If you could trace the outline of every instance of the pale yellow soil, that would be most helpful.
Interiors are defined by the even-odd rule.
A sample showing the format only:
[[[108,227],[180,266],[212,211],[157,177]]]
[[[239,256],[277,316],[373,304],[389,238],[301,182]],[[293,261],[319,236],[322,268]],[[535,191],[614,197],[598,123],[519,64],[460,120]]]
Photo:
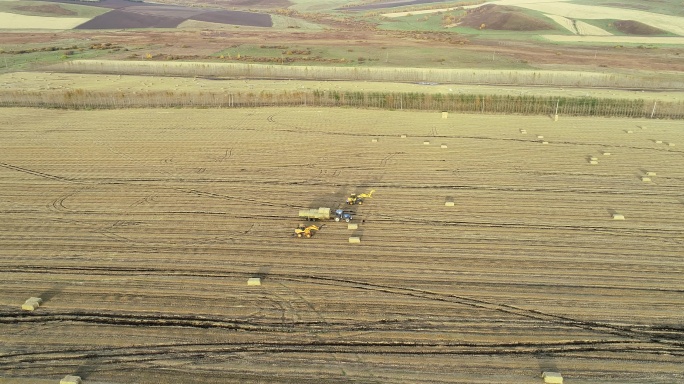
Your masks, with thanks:
[[[48,17],[23,15],[12,13],[0,12],[0,30],[5,29],[57,29],[55,30],[71,29],[90,20],[86,18]]]
[[[537,383],[543,370],[561,371],[568,383],[682,383],[682,322],[684,210],[684,135],[679,121],[531,117],[425,113],[313,108],[67,111],[3,108],[0,120],[0,363],[2,378],[58,379],[76,373],[91,382],[126,383],[258,383]],[[325,206],[354,209],[359,229],[351,232],[344,223],[329,222],[311,239],[292,238],[299,209]],[[376,189],[362,206],[344,207],[346,195]],[[20,305],[31,296],[44,298],[36,312],[21,312]],[[247,278],[261,276],[263,285],[247,287]],[[640,181],[645,172],[657,172],[650,183]],[[348,244],[349,236],[360,236],[361,244]],[[612,220],[612,213],[623,213],[625,221]],[[599,165],[588,164],[591,156],[599,157]]]

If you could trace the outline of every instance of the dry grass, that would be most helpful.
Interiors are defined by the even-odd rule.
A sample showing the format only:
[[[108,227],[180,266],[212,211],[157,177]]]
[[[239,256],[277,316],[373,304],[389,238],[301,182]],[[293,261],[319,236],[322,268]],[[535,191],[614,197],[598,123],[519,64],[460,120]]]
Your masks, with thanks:
[[[58,30],[71,29],[90,20],[86,18],[49,17],[34,16],[24,15],[12,13],[0,12],[0,30],[5,29],[16,29],[20,30],[27,29],[54,29]]]
[[[671,102],[684,101],[684,91],[634,91],[576,88],[510,86],[510,87],[456,84],[443,84],[431,85],[362,81],[334,81],[278,80],[215,80],[200,78],[174,77],[157,77],[126,75],[104,75],[36,72],[14,72],[0,75],[0,83],[4,90],[18,90],[47,92],[68,89],[79,89],[97,91],[114,90],[125,93],[145,91],[154,91],[195,92],[199,91],[212,92],[220,91],[233,92],[253,92],[257,94],[263,92],[317,90],[325,91],[400,92],[438,93],[445,94],[490,94],[507,96],[528,95],[545,96],[614,98],[625,99],[661,100]]]
[[[646,382],[659,384],[681,382],[682,348],[670,341],[682,337],[682,285],[681,240],[684,236],[684,159],[680,148],[654,144],[653,136],[677,143],[684,139],[680,121],[598,119],[455,115],[342,109],[266,108],[234,110],[163,110],[79,111],[3,109],[0,118],[0,210],[4,219],[0,222],[0,362],[4,377],[50,379],[83,368],[92,382],[340,382],[344,381],[408,383],[491,382],[510,384],[539,382],[541,370],[559,370],[576,384]],[[372,201],[354,208],[363,224],[351,234],[344,223],[329,223],[310,240],[292,239],[298,209],[343,204],[346,194],[376,188]],[[17,317],[19,304],[32,295],[45,299],[37,317]],[[583,159],[604,149],[613,154],[591,167]],[[642,168],[659,172],[657,183],[641,183]],[[263,278],[263,287],[248,290],[244,282],[255,275]],[[624,130],[648,123],[648,130],[625,135]],[[421,144],[426,140],[449,144],[449,150]],[[454,208],[444,209],[445,195],[459,202]],[[613,211],[626,215],[627,221],[612,221]],[[549,139],[549,146],[538,145],[536,134]],[[349,236],[362,237],[361,244],[348,244]],[[25,337],[40,330],[40,338]]]

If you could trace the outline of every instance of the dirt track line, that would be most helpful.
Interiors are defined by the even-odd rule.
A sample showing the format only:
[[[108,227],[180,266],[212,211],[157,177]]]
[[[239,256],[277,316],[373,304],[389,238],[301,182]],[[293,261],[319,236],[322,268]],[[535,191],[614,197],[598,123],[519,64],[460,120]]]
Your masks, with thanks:
[[[501,304],[455,295],[439,293],[411,288],[405,288],[372,284],[350,280],[315,277],[310,277],[309,281],[313,280],[321,284],[327,284],[320,281],[328,281],[330,285],[341,284],[357,288],[432,300],[448,302],[501,312],[513,315],[570,327],[580,328],[600,333],[607,333],[632,339],[645,339],[655,343],[673,345],[679,350],[684,350],[684,329],[674,327],[661,329],[659,333],[650,333],[645,330],[636,330],[632,327],[614,325],[606,323],[579,320],[563,316],[550,314],[531,309],[527,309],[505,304]],[[296,281],[302,281],[298,279],[289,279]]]
[[[601,341],[573,341],[565,343],[533,343],[525,344],[493,343],[489,344],[479,343],[436,343],[414,342],[370,342],[336,341],[282,342],[251,342],[163,345],[123,347],[108,349],[72,349],[0,355],[0,370],[12,370],[16,368],[16,364],[39,363],[55,364],[59,362],[67,363],[75,360],[90,359],[117,359],[121,362],[138,362],[140,358],[153,356],[177,358],[185,356],[192,356],[199,352],[212,355],[219,355],[245,352],[314,354],[325,353],[353,354],[412,355],[525,355],[542,353],[567,354],[582,352],[602,352],[625,353],[637,352],[647,354],[673,353],[659,348],[647,347],[644,343]]]
[[[213,348],[190,349],[186,347],[174,349],[146,350],[134,349],[115,354],[107,353],[74,353],[70,355],[8,359],[6,363],[0,362],[0,370],[14,371],[27,364],[32,364],[22,368],[31,369],[42,366],[53,368],[71,366],[76,362],[86,360],[102,360],[107,363],[127,364],[170,359],[193,358],[199,355],[203,357],[230,355],[238,353],[297,354],[330,354],[430,356],[439,355],[462,356],[504,356],[550,354],[558,356],[584,354],[588,352],[635,353],[658,355],[672,352],[636,346],[589,345],[585,346],[555,347],[541,346],[526,348],[490,347],[486,348],[431,346],[424,346],[416,344],[388,345],[379,345],[371,343],[358,344],[344,343],[296,343],[284,344],[246,343],[235,345],[229,345]],[[613,357],[625,361],[633,360],[640,362],[649,361],[658,362],[658,360],[650,360],[642,356],[638,359],[626,357]]]
[[[5,168],[24,173],[32,175],[39,177],[65,182],[72,183],[80,183],[80,181],[78,180],[67,178],[62,177],[40,172],[21,167],[20,167],[5,163],[0,163],[0,166]]]
[[[198,270],[166,269],[142,267],[90,267],[52,266],[48,267],[41,265],[23,265],[0,265],[0,272],[5,273],[57,274],[82,274],[86,271],[89,275],[102,276],[117,276],[121,275],[128,276],[166,276],[189,277],[220,278],[245,277],[247,274],[243,272],[217,271]],[[562,287],[586,289],[626,290],[644,292],[661,292],[684,293],[684,289],[647,288],[639,287],[618,287],[605,285],[550,284],[510,283],[508,284],[516,286],[555,287]],[[275,278],[314,278],[309,275],[303,275],[271,273],[269,276]],[[325,279],[328,277],[314,277],[320,279]]]

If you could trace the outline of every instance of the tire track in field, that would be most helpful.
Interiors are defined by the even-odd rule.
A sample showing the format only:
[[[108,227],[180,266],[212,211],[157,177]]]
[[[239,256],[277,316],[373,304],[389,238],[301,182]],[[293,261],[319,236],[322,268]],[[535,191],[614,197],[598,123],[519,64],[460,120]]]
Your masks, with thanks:
[[[609,334],[635,340],[646,341],[667,346],[684,353],[684,328],[663,326],[639,329],[635,326],[611,324],[600,322],[578,320],[569,317],[545,313],[541,311],[467,297],[412,288],[407,288],[343,279],[310,275],[272,274],[270,278],[278,280],[301,282],[366,290],[460,305],[502,313],[516,317],[520,317],[566,327],[583,329],[602,334]],[[104,324],[164,326],[178,326],[211,327],[231,329],[254,329],[255,325],[242,321],[231,321],[207,318],[202,316],[163,316],[121,315],[106,313],[83,313],[79,316],[71,314],[61,314],[50,321],[59,321],[92,322]],[[133,271],[141,271],[149,275],[210,277],[227,276],[232,274],[218,273],[176,272],[176,273],[150,268],[127,270],[127,274]],[[0,314],[0,323],[14,323],[21,320],[30,321],[40,321],[42,314],[31,317],[24,314]],[[103,274],[110,274],[110,268],[59,268],[69,270],[98,270]],[[272,329],[276,326],[271,325],[261,329]]]
[[[640,339],[662,344],[672,345],[684,355],[684,327],[663,327],[659,333],[650,333],[646,331],[636,330],[632,327],[614,325],[606,323],[579,320],[559,315],[548,314],[537,310],[527,309],[505,304],[500,304],[484,300],[474,299],[469,297],[438,293],[419,289],[395,287],[356,281],[317,277],[313,277],[310,279],[318,284],[325,284],[324,281],[328,281],[332,285],[341,285],[362,289],[439,301],[450,302],[482,309],[487,309],[512,315],[519,317],[523,317],[564,326],[580,328],[600,333],[606,333],[633,339]],[[285,280],[291,280],[303,282],[308,280],[300,280],[296,278],[280,277]]]
[[[32,175],[38,177],[49,179],[62,182],[78,184],[82,183],[79,179],[67,178],[46,173],[37,171],[22,167],[16,166],[11,164],[5,163],[0,162],[0,167],[2,167],[19,172]]]
[[[635,353],[655,355],[667,352],[644,343],[598,340],[583,340],[555,343],[478,343],[456,342],[414,342],[350,341],[311,341],[253,342],[240,342],[169,344],[107,348],[70,348],[28,353],[19,353],[0,355],[0,370],[34,369],[38,367],[70,367],[85,360],[89,363],[129,364],[172,359],[191,359],[199,354],[203,356],[222,356],[240,353],[316,355],[325,354],[434,356],[435,355],[458,356],[502,356],[535,355],[540,353],[551,354],[558,356],[583,354],[588,352]],[[641,362],[650,360],[642,357],[637,359],[622,356],[620,360],[633,360]]]

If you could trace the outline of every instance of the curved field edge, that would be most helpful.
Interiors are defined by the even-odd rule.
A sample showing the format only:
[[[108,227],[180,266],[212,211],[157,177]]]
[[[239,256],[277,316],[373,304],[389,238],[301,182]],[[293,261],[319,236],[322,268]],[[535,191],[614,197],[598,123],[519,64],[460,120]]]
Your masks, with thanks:
[[[453,69],[373,67],[369,68],[326,66],[283,66],[258,64],[224,63],[177,62],[171,63],[159,62],[101,60],[74,60],[50,66],[47,70],[60,72],[143,75],[258,78],[275,79],[334,80],[446,83],[457,84],[513,85],[586,87],[640,89],[684,89],[684,81],[679,74],[673,73],[616,74],[611,73],[537,70],[499,70]]]

